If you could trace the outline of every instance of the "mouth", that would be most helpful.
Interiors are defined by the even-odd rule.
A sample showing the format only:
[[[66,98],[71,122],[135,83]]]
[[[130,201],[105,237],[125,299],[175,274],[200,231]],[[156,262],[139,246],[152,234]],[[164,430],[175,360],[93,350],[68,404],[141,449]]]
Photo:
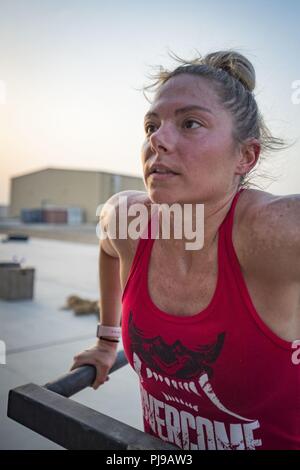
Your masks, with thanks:
[[[165,173],[151,173],[149,176],[152,180],[156,181],[165,180],[172,178],[176,176],[178,176],[178,174],[171,172],[167,172]]]
[[[151,177],[154,181],[157,180],[165,180],[179,175],[180,174],[167,167],[159,165],[153,165],[150,169],[148,173],[148,177]]]

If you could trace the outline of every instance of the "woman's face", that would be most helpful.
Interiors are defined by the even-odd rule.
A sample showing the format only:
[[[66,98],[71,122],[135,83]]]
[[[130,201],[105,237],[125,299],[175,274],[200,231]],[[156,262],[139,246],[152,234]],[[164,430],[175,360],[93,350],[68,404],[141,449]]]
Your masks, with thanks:
[[[168,80],[159,90],[145,118],[145,130],[146,136],[142,149],[142,160],[145,184],[150,198],[154,203],[191,203],[218,200],[234,189],[239,180],[239,176],[235,173],[239,157],[239,151],[232,138],[232,116],[219,102],[216,92],[206,79],[189,74],[181,74]]]

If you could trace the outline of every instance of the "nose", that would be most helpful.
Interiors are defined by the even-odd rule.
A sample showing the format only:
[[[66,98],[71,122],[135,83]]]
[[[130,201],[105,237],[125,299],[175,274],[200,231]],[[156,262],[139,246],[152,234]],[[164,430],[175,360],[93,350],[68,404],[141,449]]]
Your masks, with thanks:
[[[150,135],[149,141],[152,152],[153,151],[158,154],[159,153],[167,153],[171,151],[174,145],[174,136],[172,130],[166,125],[161,124],[159,128],[154,132]]]

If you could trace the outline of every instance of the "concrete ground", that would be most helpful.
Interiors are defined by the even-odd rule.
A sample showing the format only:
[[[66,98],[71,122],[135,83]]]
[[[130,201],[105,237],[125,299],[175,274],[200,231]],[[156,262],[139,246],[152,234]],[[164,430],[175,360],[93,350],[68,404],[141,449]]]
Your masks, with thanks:
[[[22,264],[27,267],[35,267],[34,300],[16,301],[8,301],[0,300],[0,339],[6,343],[6,364],[0,364],[0,449],[60,449],[61,447],[8,418],[6,414],[8,393],[10,389],[29,383],[41,385],[56,378],[69,370],[74,354],[94,344],[96,326],[98,319],[95,314],[77,316],[71,311],[60,310],[67,297],[73,294],[94,300],[98,299],[98,245],[34,238],[30,238],[28,242],[14,242],[0,243],[0,261],[10,261],[14,258],[26,260]],[[111,375],[110,381],[95,391],[90,387],[70,398],[98,411],[104,413],[136,428],[142,429],[142,417],[138,381],[135,373],[128,365]]]
[[[97,237],[96,230],[97,224],[89,224],[85,223],[72,225],[68,224],[55,224],[41,223],[27,224],[21,222],[17,219],[2,219],[0,221],[0,232],[3,234],[8,234],[21,233],[33,237],[39,238],[54,239],[63,241],[67,241],[84,243],[98,245],[99,241]]]

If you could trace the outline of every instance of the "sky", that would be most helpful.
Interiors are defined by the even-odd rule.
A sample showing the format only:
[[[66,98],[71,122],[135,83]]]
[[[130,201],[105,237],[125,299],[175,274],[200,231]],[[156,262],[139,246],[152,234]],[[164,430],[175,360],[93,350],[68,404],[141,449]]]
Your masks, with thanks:
[[[262,188],[276,194],[300,194],[300,63],[297,59],[300,51],[300,5],[299,1],[255,0],[248,2],[235,1],[153,0],[149,2],[118,0],[0,0],[0,204],[9,204],[9,183],[11,177],[48,167],[91,169],[141,176],[140,149],[144,138],[143,117],[149,106],[140,89],[148,81],[147,76],[155,65],[174,66],[168,55],[169,49],[184,57],[193,57],[196,49],[202,54],[226,48],[234,48],[246,55],[255,67],[257,79],[255,93],[259,107],[268,126],[274,134],[294,143],[290,149],[269,155],[266,170],[276,179],[271,184],[269,179]]]

